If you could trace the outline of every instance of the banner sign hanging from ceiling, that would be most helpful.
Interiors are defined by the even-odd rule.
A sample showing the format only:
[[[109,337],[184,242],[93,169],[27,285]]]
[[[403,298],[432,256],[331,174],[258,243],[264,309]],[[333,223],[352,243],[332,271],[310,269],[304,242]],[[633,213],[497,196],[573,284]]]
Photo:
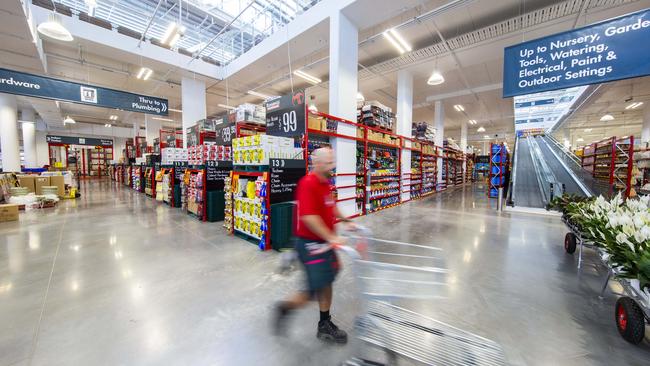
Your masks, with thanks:
[[[266,113],[266,132],[268,135],[290,137],[303,136],[306,130],[306,107],[305,94],[304,90],[300,90],[293,93],[289,94],[269,100],[265,103]]]
[[[150,114],[168,116],[168,100],[149,96],[141,95],[95,86],[71,82],[10,70],[0,68],[0,92],[69,102]]]
[[[98,146],[109,147],[113,147],[113,140],[107,139],[88,138],[84,137],[64,136],[46,135],[46,142],[55,144],[76,145]]]
[[[650,75],[650,49],[647,45],[650,38],[650,9],[637,12],[577,29],[542,38],[505,48],[504,62],[503,98],[571,87]]]

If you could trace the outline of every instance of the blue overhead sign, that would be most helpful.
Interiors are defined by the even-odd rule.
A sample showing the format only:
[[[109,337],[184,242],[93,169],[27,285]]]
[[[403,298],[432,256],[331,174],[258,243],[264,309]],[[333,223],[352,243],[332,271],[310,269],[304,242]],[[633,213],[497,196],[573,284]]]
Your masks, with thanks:
[[[164,116],[168,116],[168,101],[165,99],[131,93],[95,86],[76,83],[25,73],[0,68],[0,92],[69,102],[130,111]]]
[[[504,69],[503,98],[558,89],[650,75],[650,10],[644,10],[596,24],[527,42],[506,48],[504,55]]]

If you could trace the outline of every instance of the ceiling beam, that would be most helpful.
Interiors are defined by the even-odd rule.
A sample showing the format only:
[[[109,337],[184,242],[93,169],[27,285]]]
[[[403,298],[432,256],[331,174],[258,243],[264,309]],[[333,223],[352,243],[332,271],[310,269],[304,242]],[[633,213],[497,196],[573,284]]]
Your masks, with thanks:
[[[433,95],[426,97],[426,106],[433,102],[462,96],[471,95],[475,93],[480,93],[497,90],[502,90],[503,84],[501,83],[497,83],[495,84],[485,85],[477,87],[463,89],[449,93]],[[418,104],[423,107],[425,103]]]

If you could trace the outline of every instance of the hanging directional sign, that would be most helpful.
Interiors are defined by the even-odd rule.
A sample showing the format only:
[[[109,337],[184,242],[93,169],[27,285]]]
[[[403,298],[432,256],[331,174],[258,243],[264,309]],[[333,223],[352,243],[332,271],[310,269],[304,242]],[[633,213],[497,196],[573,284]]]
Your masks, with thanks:
[[[304,135],[306,128],[306,113],[305,94],[304,89],[296,92],[272,99],[266,102],[266,133],[270,135],[288,137],[294,137]]]
[[[503,97],[509,97],[546,91],[650,75],[650,49],[647,44],[650,37],[650,9],[641,11],[573,30],[530,41],[506,48],[504,54],[504,66]]]
[[[46,135],[46,142],[56,144],[76,145],[97,146],[113,146],[113,140],[107,139],[102,139],[82,137],[67,136]]]
[[[168,116],[168,100],[149,96],[135,94],[117,90],[77,83],[15,71],[0,68],[0,92],[69,102],[130,111],[164,116]]]

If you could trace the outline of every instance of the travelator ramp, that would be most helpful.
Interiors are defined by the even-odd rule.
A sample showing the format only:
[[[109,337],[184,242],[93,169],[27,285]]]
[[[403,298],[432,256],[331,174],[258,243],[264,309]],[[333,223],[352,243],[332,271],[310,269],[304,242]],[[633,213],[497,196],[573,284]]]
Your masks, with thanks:
[[[552,198],[566,193],[584,196],[592,196],[600,193],[608,188],[599,185],[589,172],[585,171],[581,166],[579,158],[565,148],[551,136],[538,135],[518,137],[515,146],[513,168],[513,176],[508,196],[508,203],[514,207],[537,208],[545,208]]]

